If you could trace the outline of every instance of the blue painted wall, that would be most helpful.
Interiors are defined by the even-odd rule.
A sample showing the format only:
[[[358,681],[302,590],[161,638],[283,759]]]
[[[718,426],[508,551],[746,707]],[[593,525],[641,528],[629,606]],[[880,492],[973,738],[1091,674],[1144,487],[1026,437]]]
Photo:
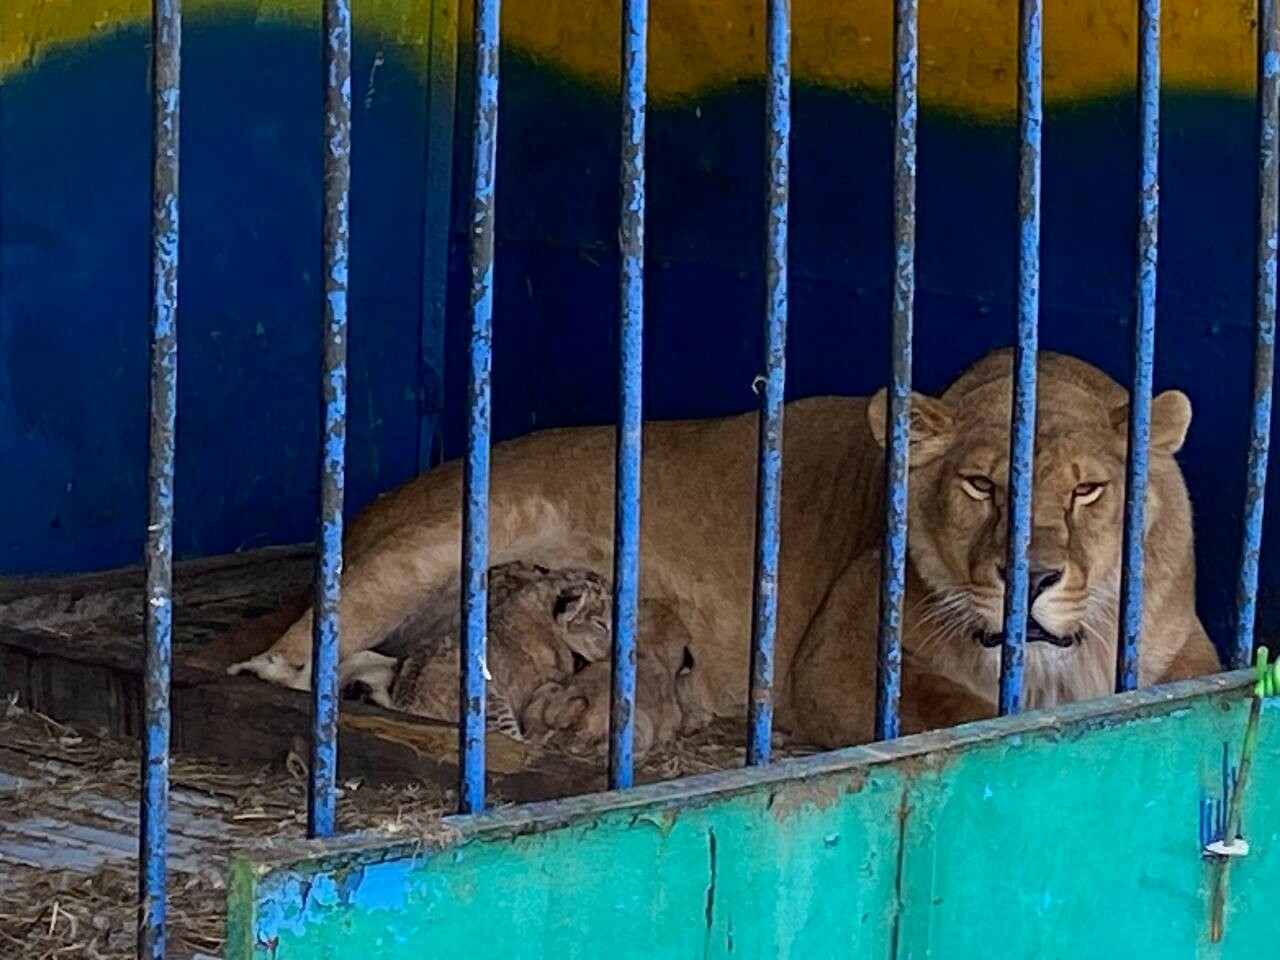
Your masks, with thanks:
[[[140,560],[144,525],[149,145],[146,33],[130,30],[47,56],[0,88],[0,574],[103,568]],[[319,342],[320,104],[318,32],[231,19],[190,24],[185,56],[177,547],[186,556],[310,538],[316,501]],[[613,417],[617,118],[611,99],[531,59],[505,54],[500,156],[494,400],[497,436]],[[1197,509],[1202,611],[1220,641],[1230,618],[1244,464],[1252,291],[1253,105],[1240,98],[1182,93],[1165,97],[1157,389],[1175,385],[1190,393],[1197,415],[1183,459]],[[746,83],[651,111],[646,416],[697,416],[749,409],[761,353],[763,197],[763,89]],[[422,76],[402,55],[357,42],[354,162],[349,506],[352,512],[415,471],[420,398],[418,354],[425,135]],[[875,98],[799,85],[795,97],[789,396],[875,390],[886,378],[890,219],[889,113]],[[1011,342],[1015,273],[1015,137],[1011,126],[925,111],[920,135],[918,385],[933,390],[991,348]],[[1135,224],[1136,124],[1132,100],[1110,98],[1050,109],[1045,130],[1043,345],[1092,359],[1117,377],[1126,377]],[[446,352],[445,452],[456,455],[463,441],[464,342],[466,317],[465,237],[454,229]],[[1280,570],[1265,562],[1262,628],[1275,629]],[[467,171],[465,90],[454,170]],[[465,176],[455,176],[455,228],[465,210]],[[1278,504],[1268,522],[1268,562],[1280,517]]]

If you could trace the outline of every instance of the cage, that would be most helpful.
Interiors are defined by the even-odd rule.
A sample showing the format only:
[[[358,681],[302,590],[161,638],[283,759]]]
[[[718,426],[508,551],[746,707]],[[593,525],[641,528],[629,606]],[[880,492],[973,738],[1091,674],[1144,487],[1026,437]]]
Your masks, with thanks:
[[[0,909],[5,950],[133,953],[147,957],[497,956],[1185,955],[1194,949],[1251,957],[1273,940],[1268,686],[1242,671],[1275,630],[1274,512],[1265,514],[1275,313],[1278,30],[1274,0],[1203,8],[1190,0],[1015,0],[872,3],[633,0],[608,4],[434,0],[10,0],[0,15],[0,661],[9,705],[0,727]],[[1194,510],[1194,608],[1225,669],[1171,678],[1139,669],[1141,651],[1169,640],[1141,619],[1164,559],[1143,546],[1151,498],[1117,499],[1115,584],[1106,696],[1025,703],[1039,586],[1034,497],[1037,354],[1079,357],[1133,393],[1118,430],[1137,439],[1119,485],[1130,491],[1158,482],[1160,397],[1182,390],[1195,414],[1176,455]],[[581,472],[609,475],[605,548],[551,553],[594,564],[611,588],[608,752],[585,758],[488,729],[492,563],[547,558],[504,533],[503,443],[554,429],[620,424]],[[910,523],[912,388],[927,399],[1003,346],[1013,346],[1003,628],[988,634],[989,717],[903,736],[912,656]],[[886,432],[871,530],[877,579],[860,600],[879,615],[861,699],[867,742],[833,750],[790,729],[788,612],[787,438],[807,397],[870,397],[888,383],[883,413],[847,430]],[[442,598],[423,577],[414,587],[459,638],[460,714],[445,722],[342,697],[340,637],[353,637],[342,537],[406,482],[454,471],[459,493]],[[733,702],[709,728],[634,757],[644,572],[665,561],[647,526],[665,510],[686,519],[695,548],[739,570],[728,611],[743,669],[716,692]],[[748,457],[702,464],[716,480],[751,493],[732,528],[687,520],[717,500],[718,482],[653,506],[643,490],[679,491],[695,461],[654,461],[655,424],[750,414]],[[281,635],[315,604],[310,691],[225,672]],[[690,675],[708,676],[706,577],[688,571],[671,590],[697,614]],[[1101,921],[1098,901],[1139,905],[1130,922]],[[556,485],[579,469],[551,458]]]

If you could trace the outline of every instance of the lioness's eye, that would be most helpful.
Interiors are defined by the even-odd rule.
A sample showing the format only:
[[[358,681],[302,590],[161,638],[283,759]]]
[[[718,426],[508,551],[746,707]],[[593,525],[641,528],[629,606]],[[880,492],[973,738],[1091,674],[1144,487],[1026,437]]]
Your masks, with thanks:
[[[961,482],[962,488],[967,495],[976,500],[985,500],[990,498],[994,490],[994,484],[990,479],[981,475],[968,475],[963,477]]]
[[[1073,499],[1076,505],[1084,506],[1095,502],[1099,499],[1106,485],[1102,483],[1083,483],[1076,486],[1073,491]]]

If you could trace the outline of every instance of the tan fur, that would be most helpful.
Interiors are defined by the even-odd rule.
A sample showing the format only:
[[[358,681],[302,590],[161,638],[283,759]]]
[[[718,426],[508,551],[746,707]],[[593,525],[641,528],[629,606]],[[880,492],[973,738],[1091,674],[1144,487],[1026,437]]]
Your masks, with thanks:
[[[667,604],[649,598],[639,603],[636,637],[637,663],[633,753],[640,761],[655,744],[670,743],[681,731],[687,732],[699,724],[695,703],[690,705],[690,722],[686,725],[679,690],[684,677],[685,653],[691,640],[687,629]],[[572,754],[600,758],[607,757],[612,683],[612,660],[595,661],[562,683],[544,684],[530,700],[522,717],[522,725],[532,739],[554,743]]]
[[[1003,627],[1004,587],[998,569],[1005,554],[1012,353],[1002,350],[977,363],[937,399],[913,395],[907,587],[904,609],[903,722],[907,732],[993,715],[1001,652],[979,645],[973,634],[998,633]],[[1040,354],[1030,564],[1038,571],[1061,570],[1061,578],[1035,599],[1030,614],[1047,632],[1064,638],[1080,632],[1081,641],[1065,649],[1042,642],[1027,644],[1023,703],[1032,708],[1105,695],[1114,689],[1128,400],[1126,391],[1095,368],[1067,356]],[[1190,506],[1182,474],[1174,458],[1190,426],[1191,406],[1184,395],[1171,390],[1153,399],[1145,542],[1144,613],[1139,682],[1143,685],[1218,671],[1220,662],[1195,612],[1194,554]],[[879,551],[873,547],[843,569],[792,669],[794,715],[824,719],[806,726],[821,743],[847,742],[865,734],[874,714],[868,698],[860,698],[853,710],[844,693],[874,671],[877,607],[868,603],[879,583]],[[868,406],[868,424],[878,442],[884,443],[886,395],[882,390]],[[967,477],[990,480],[990,499],[977,499],[965,490]],[[1096,498],[1072,496],[1091,480],[1106,484]]]
[[[593,572],[573,569],[554,570],[519,562],[492,568],[486,665],[491,679],[487,686],[489,716],[497,728],[516,738],[523,737],[518,719],[534,691],[546,682],[568,680],[574,669],[574,653],[589,661],[609,656],[611,599],[607,583]],[[343,687],[358,682],[368,686],[370,700],[388,708],[445,721],[458,717],[459,651],[453,632],[440,637],[424,637],[403,661],[372,651],[363,651],[340,662],[339,681]]]
[[[882,515],[884,394],[872,400],[824,397],[795,401],[786,406],[782,490],[783,508],[775,667],[779,723],[825,746],[859,742],[871,737]],[[740,716],[747,699],[756,487],[757,414],[726,418],[648,423],[644,432],[641,595],[666,598],[690,631],[695,668],[688,681],[691,698],[716,715]],[[993,570],[1004,528],[959,499],[957,469],[982,467],[1003,490],[1007,457],[1011,356],[1006,350],[977,363],[937,400],[916,395],[910,526],[904,694],[909,700],[923,675],[949,676],[984,704],[994,699],[998,654],[961,635],[968,624],[997,628],[1002,592]],[[1056,627],[1087,623],[1086,642],[1068,651],[1034,645],[1027,658],[1028,703],[1044,704],[1107,692],[1114,654],[1123,472],[1125,390],[1094,368],[1062,356],[1041,353],[1033,560],[1064,566],[1066,578],[1037,601],[1034,613]],[[611,568],[615,429],[595,427],[543,431],[493,447],[490,544],[492,563],[534,556],[549,567]],[[424,596],[457,604],[462,465],[454,460],[371,503],[351,525],[342,587],[342,659],[377,646],[418,615]],[[1213,670],[1217,663],[1195,611],[1190,505],[1174,455],[1190,422],[1189,405],[1181,394],[1167,393],[1155,400],[1148,527],[1142,683],[1163,679],[1178,663]],[[263,654],[239,666],[268,680],[306,686],[311,627],[307,613]],[[1087,514],[1068,516],[1068,497],[1084,468],[1103,472],[1110,486]],[[927,726],[939,722],[922,702],[914,708]]]

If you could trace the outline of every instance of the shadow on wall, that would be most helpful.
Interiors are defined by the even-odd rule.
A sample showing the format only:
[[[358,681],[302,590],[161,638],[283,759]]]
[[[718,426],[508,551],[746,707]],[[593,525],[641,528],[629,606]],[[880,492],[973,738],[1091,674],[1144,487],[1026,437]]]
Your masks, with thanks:
[[[132,30],[45,58],[38,67],[5,81],[0,144],[0,416],[0,573],[102,568],[140,559],[144,524],[148,262],[149,114],[145,33]],[[310,538],[316,498],[320,283],[320,46],[314,31],[233,20],[190,24],[184,47],[182,285],[177,547],[186,556]],[[538,427],[611,420],[615,401],[617,121],[611,101],[515,54],[505,53],[500,155],[494,397],[495,436],[503,439]],[[1250,371],[1254,144],[1250,102],[1169,94],[1164,106],[1160,313],[1157,387],[1178,386],[1191,394],[1197,415],[1183,459],[1196,505],[1202,612],[1219,643],[1229,630],[1238,544]],[[761,352],[764,96],[753,84],[651,111],[646,416],[702,416],[749,409]],[[385,50],[369,90],[375,50],[356,44],[348,513],[413,474],[417,459],[424,129],[422,79],[400,55]],[[890,244],[890,128],[885,106],[873,98],[801,88],[795,92],[789,396],[875,390],[887,370]],[[1015,137],[1012,129],[934,113],[921,120],[916,365],[918,386],[935,391],[969,362],[1012,339],[1015,274]],[[1126,98],[1051,112],[1045,130],[1043,346],[1075,353],[1126,379],[1134,244],[1135,118]],[[466,309],[465,176],[455,176],[446,375],[445,453],[456,456],[463,441]],[[1267,598],[1280,586],[1280,571],[1264,564],[1263,629],[1280,626]],[[467,96],[462,96],[454,172],[467,171]]]

